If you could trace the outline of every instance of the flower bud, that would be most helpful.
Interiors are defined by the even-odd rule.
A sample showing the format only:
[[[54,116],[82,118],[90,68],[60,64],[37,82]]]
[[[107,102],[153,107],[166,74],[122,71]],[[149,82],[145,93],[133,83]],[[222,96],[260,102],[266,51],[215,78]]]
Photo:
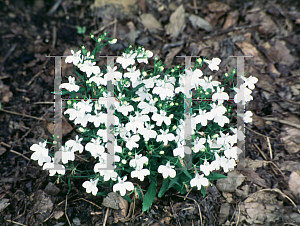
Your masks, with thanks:
[[[124,158],[121,162],[122,164],[126,164],[127,162]]]
[[[225,76],[226,77],[228,77],[228,73],[226,71]]]
[[[93,34],[89,37],[94,38],[94,35]]]
[[[171,101],[170,106],[174,106],[174,102],[172,102]]]
[[[164,153],[164,151],[160,151],[159,154],[163,155]]]
[[[108,41],[110,45],[111,44],[115,44],[117,41],[117,39],[113,39],[110,41]]]
[[[99,37],[97,41],[100,42],[101,42],[101,38]]]
[[[161,65],[159,68],[160,71],[163,71],[164,69],[163,65],[162,67]]]
[[[131,156],[132,154],[132,152],[128,152],[128,155]]]
[[[154,99],[155,102],[159,100],[158,99],[156,96]]]
[[[171,128],[174,130],[178,127],[175,125]]]
[[[86,130],[84,129],[86,128],[80,127],[78,128],[79,132],[85,132]]]
[[[168,116],[170,117],[168,118],[172,119],[174,116],[174,114],[172,114]]]
[[[205,152],[205,148],[204,148],[200,150],[203,152]]]

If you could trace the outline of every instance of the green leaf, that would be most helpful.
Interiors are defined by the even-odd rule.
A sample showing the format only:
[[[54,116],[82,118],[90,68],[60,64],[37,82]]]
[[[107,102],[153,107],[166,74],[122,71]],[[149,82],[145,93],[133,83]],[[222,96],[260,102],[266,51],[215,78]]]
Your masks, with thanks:
[[[80,34],[85,34],[86,30],[86,27],[85,26],[81,27],[80,26],[76,26],[77,30],[77,33]]]
[[[201,191],[203,195],[203,199],[206,195],[206,191],[204,186],[201,186]]]
[[[122,196],[122,198],[131,203],[133,203],[132,199],[128,196],[127,195],[123,195],[125,196]]]
[[[168,189],[169,189],[175,185],[176,183],[178,186],[182,186],[176,181],[178,181],[178,177],[173,178],[175,179],[171,179],[171,181],[168,187]]]
[[[105,192],[97,192],[97,195],[106,196],[108,195],[108,192],[103,191]]]
[[[162,186],[159,192],[158,197],[161,198],[168,189],[169,181],[168,177],[167,179],[163,180]]]
[[[156,195],[156,188],[157,184],[156,181],[152,181],[152,182],[149,187],[148,190],[145,195],[143,203],[142,210],[143,212],[148,211],[153,202]]]
[[[228,177],[222,174],[215,173],[211,172],[209,176],[206,177],[207,179],[211,181],[212,180],[217,180],[222,178],[226,178]]]

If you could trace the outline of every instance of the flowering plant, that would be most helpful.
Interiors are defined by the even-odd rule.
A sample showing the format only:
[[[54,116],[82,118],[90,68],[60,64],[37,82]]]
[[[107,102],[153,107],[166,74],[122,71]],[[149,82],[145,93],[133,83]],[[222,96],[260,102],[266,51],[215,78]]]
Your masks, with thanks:
[[[74,76],[68,78],[69,82],[61,84],[62,95],[68,94],[72,97],[67,103],[69,108],[64,112],[74,124],[79,125],[75,140],[68,140],[61,148],[61,163],[55,161],[54,154],[46,147],[47,142],[32,145],[31,150],[35,152],[30,157],[45,169],[49,169],[50,174],[62,179],[65,174],[69,171],[68,180],[72,177],[84,177],[89,178],[82,185],[88,193],[103,195],[103,192],[98,192],[98,186],[109,184],[113,191],[118,192],[128,201],[132,201],[128,195],[134,191],[143,202],[143,211],[148,210],[155,198],[158,178],[162,176],[163,180],[162,185],[159,189],[158,197],[162,197],[165,192],[172,187],[183,194],[187,193],[189,187],[195,187],[205,195],[205,186],[209,186],[209,181],[227,177],[214,171],[222,169],[226,173],[234,168],[241,150],[234,146],[241,137],[241,132],[228,120],[233,107],[223,100],[229,100],[229,96],[224,90],[226,83],[234,78],[235,70],[230,74],[225,73],[225,85],[213,80],[211,76],[202,78],[203,73],[200,69],[205,62],[212,71],[219,69],[220,59],[216,58],[209,60],[198,58],[193,68],[183,70],[178,66],[172,69],[165,70],[161,62],[155,57],[153,70],[148,71],[143,68],[138,69],[135,62],[147,64],[153,53],[141,47],[134,49],[130,46],[116,61],[117,65],[108,65],[102,68],[97,65],[96,55],[104,45],[113,44],[117,41],[107,38],[106,33],[98,38],[91,36],[98,44],[91,54],[83,47],[66,58],[66,63],[71,63],[78,68],[73,70],[81,81],[76,81]],[[191,84],[195,100],[211,99],[211,101],[195,101],[191,108],[192,145],[191,162],[191,167],[187,168],[184,160],[187,141],[184,136],[185,130],[185,79],[187,75],[191,76]],[[114,139],[113,147],[114,153],[109,152],[108,123],[109,114],[105,99],[109,97],[108,80],[113,81],[115,98],[114,107]],[[237,92],[234,98],[235,103],[252,101],[251,91],[257,81],[256,77],[244,78],[245,83],[241,87],[231,89]],[[92,171],[79,170],[79,166],[75,164],[75,152],[83,153],[84,149],[87,153],[87,159],[91,158],[97,160]],[[131,181],[137,180],[143,181],[147,178],[150,185],[143,199],[141,187]],[[238,114],[247,122],[251,122],[251,111],[244,114]],[[113,163],[112,168],[108,168],[110,155],[112,155]],[[60,169],[53,170],[53,167],[60,165]],[[82,100],[77,99],[80,93]]]

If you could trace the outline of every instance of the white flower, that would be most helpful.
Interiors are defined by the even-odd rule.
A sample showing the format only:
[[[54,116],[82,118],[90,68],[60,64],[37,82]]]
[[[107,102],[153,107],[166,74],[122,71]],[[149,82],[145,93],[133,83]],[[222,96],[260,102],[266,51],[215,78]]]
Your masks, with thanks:
[[[37,152],[35,151],[48,151],[47,147],[46,149],[47,141],[43,141],[45,142],[39,142],[39,144],[33,144],[30,148],[30,150]]]
[[[155,102],[152,98],[149,102],[150,103],[145,102],[141,102],[138,104],[138,108],[142,109],[142,112],[140,113],[144,114],[148,114],[150,112],[157,113],[157,108],[155,106]]]
[[[234,159],[228,159],[224,156],[222,156],[219,161],[220,166],[222,167],[224,172],[226,173],[231,170],[233,170],[236,165],[236,163]]]
[[[118,57],[116,60],[116,62],[122,64],[122,68],[125,69],[130,65],[134,65],[135,63],[135,61],[136,53],[132,54],[132,53],[127,54],[125,53],[121,54],[124,56],[122,57]]]
[[[73,151],[72,152],[72,148],[61,146],[61,150],[55,153],[61,153],[62,161],[65,164],[67,164],[69,160],[74,161],[75,159],[75,155]]]
[[[243,76],[241,77],[245,82],[245,86],[249,86],[247,87],[252,90],[255,88],[254,84],[257,83],[258,79],[255,77],[249,76],[251,77],[247,78]]]
[[[81,71],[85,72],[88,78],[93,74],[100,74],[100,68],[97,66],[95,66],[96,62],[92,62],[91,60],[85,60],[83,64],[82,63],[78,64],[78,67]]]
[[[148,58],[150,58],[154,55],[153,54],[152,52],[148,50],[144,51],[144,50],[143,48],[143,52],[138,55],[137,58],[138,63],[143,63],[141,62],[148,64]]]
[[[120,112],[125,116],[126,116],[130,113],[128,112],[134,111],[134,109],[132,105],[131,105],[127,102],[122,102],[120,105],[116,106],[116,108],[115,109]]]
[[[228,159],[232,158],[236,160],[238,160],[238,156],[241,152],[242,154],[242,150],[237,147],[231,147],[227,149],[224,152],[224,153],[227,159],[228,157]]]
[[[200,190],[202,186],[208,186],[209,182],[207,178],[205,178],[203,174],[201,175],[200,176],[197,172],[195,175],[195,178],[191,179],[190,183],[191,187],[193,187],[197,186],[197,189]]]
[[[176,176],[176,171],[172,168],[175,168],[175,166],[171,166],[169,160],[165,166],[164,165],[160,165],[158,169],[158,172],[162,174],[164,178],[167,178],[169,175],[172,179],[173,178]]]
[[[148,158],[146,156],[142,156],[142,154],[136,155],[138,154],[135,154],[135,158],[130,160],[129,165],[134,168],[139,167],[144,167],[142,166],[146,163],[148,163]]]
[[[206,91],[208,89],[209,89],[213,90],[213,86],[219,86],[220,84],[220,82],[216,81],[210,81],[212,80],[212,76],[208,77],[204,77],[204,81],[203,79],[199,79],[198,84]]]
[[[34,160],[38,161],[38,163],[41,167],[43,164],[44,163],[51,162],[51,158],[48,154],[49,149],[40,148],[42,149],[40,149],[36,151],[31,155],[31,159]]]
[[[69,78],[68,76],[69,83],[64,83],[59,86],[59,89],[65,88],[66,89],[70,92],[75,91],[77,92],[79,90],[80,86],[76,85],[75,82],[75,77],[70,76]]]
[[[167,96],[169,97],[173,97],[174,95],[174,87],[173,85],[169,83],[165,83],[164,81],[159,81],[161,82],[156,84],[160,86],[158,86],[154,87],[153,91],[152,91],[154,94],[158,94],[160,96],[161,100],[165,100]]]
[[[107,66],[107,72],[104,76],[104,81],[105,81],[103,85],[107,85],[106,81],[112,80],[113,82],[113,84],[115,84],[115,80],[120,79],[122,79],[122,73],[121,73],[117,71],[116,72],[117,68],[115,65],[113,68],[111,66]]]
[[[173,150],[173,155],[176,156],[181,156],[179,157],[184,158],[184,153],[185,155],[184,149],[185,141],[181,142],[177,145],[179,146]]]
[[[104,153],[105,149],[100,143],[101,142],[99,137],[95,140],[93,137],[91,140],[92,142],[87,143],[85,147],[85,150],[89,151],[94,158],[98,158],[97,157],[102,155]]]
[[[196,153],[200,151],[200,150],[205,149],[205,145],[204,145],[206,142],[206,138],[201,138],[197,137],[194,141],[194,151],[193,149],[194,153]]]
[[[213,166],[209,164],[211,163],[207,162],[206,158],[204,162],[201,166],[200,164],[200,169],[205,175],[206,176],[207,176],[211,173],[210,172],[214,170]]]
[[[65,168],[64,166],[60,164],[56,164],[52,162],[48,162],[44,164],[43,169],[44,170],[49,170],[49,175],[52,176],[56,174],[57,173],[63,175],[65,174]],[[52,160],[53,162],[53,159]]]
[[[229,98],[228,94],[225,92],[224,91],[223,93],[224,87],[220,88],[221,87],[217,87],[217,93],[214,93],[212,96],[212,100],[214,101],[218,100],[218,105],[222,104],[225,101],[223,100],[228,100]]]
[[[137,169],[131,172],[131,177],[133,178],[137,178],[141,181],[144,181],[145,176],[150,175],[150,171],[147,169],[142,169],[142,167],[138,166],[140,167],[135,168]]]
[[[107,84],[104,78],[102,77],[103,73],[99,73],[89,79],[89,82],[93,82],[97,84],[97,86],[100,86],[100,84],[104,85],[108,85]]]
[[[133,183],[128,181],[126,183],[125,181],[127,180],[127,176],[124,176],[123,181],[119,176],[118,179],[119,183],[118,183],[113,186],[113,190],[114,192],[119,191],[122,197],[123,196],[126,194],[126,190],[131,191],[135,188],[134,187]]]
[[[218,65],[222,62],[221,61],[219,58],[214,58],[211,60],[202,60],[206,63],[207,63],[211,71],[215,70],[218,71],[219,69]]]
[[[76,135],[75,140],[68,140],[65,145],[68,147],[72,148],[72,150],[73,152],[78,151],[80,152],[78,153],[82,153],[83,151],[83,144],[82,146],[81,141],[84,139],[82,138],[79,139],[78,135]]]
[[[245,83],[241,85],[240,88],[234,88],[234,89],[236,92],[234,99],[235,104],[236,103],[238,103],[242,102],[242,104],[246,104],[244,103],[251,101],[249,100],[253,100],[253,97],[251,95],[252,91],[250,89],[246,88],[246,87]]]
[[[145,122],[145,127],[143,128],[138,128],[138,133],[139,133],[143,136],[145,141],[148,141],[150,137],[151,138],[156,138],[157,134],[158,133],[154,130],[152,130],[154,127],[154,125],[151,125]]]
[[[246,112],[243,118],[244,118],[244,122],[248,123],[252,122],[252,117],[253,113],[250,111],[246,111]]]
[[[140,146],[136,143],[136,142],[140,140],[140,139],[139,135],[132,135],[134,136],[129,137],[131,136],[123,137],[123,138],[126,142],[126,147],[130,150],[131,150],[135,147],[136,148]]]
[[[81,55],[81,50],[80,50],[75,53],[72,49],[71,52],[74,55],[72,56],[67,56],[65,62],[68,63],[72,63],[76,66],[80,63],[82,62]]]
[[[136,66],[135,66],[131,68],[127,68],[127,71],[129,72],[124,73],[124,77],[129,78],[132,83],[135,83],[136,82],[138,78],[141,74],[139,69],[137,70],[136,71]]]
[[[153,114],[152,119],[153,120],[157,122],[156,124],[157,126],[161,126],[161,125],[163,121],[166,125],[170,125],[171,123],[171,119],[165,115],[168,114],[164,111],[162,110],[161,109],[160,114],[156,114],[158,113]]]
[[[86,192],[89,193],[93,192],[91,193],[95,196],[96,196],[98,191],[97,185],[99,178],[98,178],[95,180],[90,179],[90,181],[85,181],[82,185],[85,189],[86,187]]]
[[[157,137],[156,141],[158,142],[163,141],[164,145],[167,145],[168,144],[168,140],[169,141],[175,140],[175,138],[174,134],[170,133],[168,133],[169,131],[169,129],[165,130],[167,131],[163,131],[161,128],[160,131],[162,134],[157,136]]]

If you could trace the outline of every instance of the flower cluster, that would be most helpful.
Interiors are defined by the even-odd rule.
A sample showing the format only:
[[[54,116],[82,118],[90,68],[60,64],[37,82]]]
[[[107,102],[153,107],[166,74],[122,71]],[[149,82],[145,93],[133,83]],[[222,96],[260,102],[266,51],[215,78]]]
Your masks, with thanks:
[[[51,175],[65,173],[62,168],[75,160],[75,151],[82,153],[84,149],[97,161],[93,170],[93,176],[82,184],[87,193],[98,194],[98,184],[109,182],[113,185],[113,191],[119,191],[122,196],[126,195],[126,191],[133,191],[135,188],[132,182],[126,181],[129,176],[143,182],[147,176],[152,185],[157,179],[157,175],[161,174],[166,183],[173,182],[166,186],[162,186],[160,193],[164,193],[168,188],[173,187],[182,193],[186,192],[186,186],[195,187],[199,190],[208,185],[210,177],[219,178],[223,175],[212,172],[221,169],[226,173],[235,167],[238,156],[241,150],[236,147],[237,139],[241,137],[240,131],[232,126],[228,117],[228,106],[224,101],[229,100],[229,96],[224,90],[224,85],[217,81],[212,81],[212,77],[204,77],[201,69],[203,61],[211,71],[219,70],[220,58],[210,60],[198,58],[194,68],[182,70],[178,67],[164,72],[164,68],[161,62],[155,59],[153,72],[140,69],[136,63],[148,64],[148,59],[154,56],[152,52],[141,47],[134,50],[130,47],[116,61],[117,65],[101,68],[96,65],[95,54],[103,44],[99,44],[106,38],[102,36],[97,39],[93,37],[97,44],[96,51],[88,52],[84,47],[66,58],[66,63],[73,63],[81,72],[82,83],[76,86],[75,77],[69,77],[69,83],[64,83],[59,87],[68,90],[71,97],[75,97],[74,91],[78,92],[81,86],[85,87],[84,91],[80,92],[85,100],[69,102],[69,108],[63,113],[69,116],[69,120],[80,126],[81,136],[76,135],[76,140],[68,140],[60,150],[62,165],[48,155],[49,151],[46,147],[46,142],[32,145],[31,150],[34,151],[31,158],[38,161],[39,165],[49,169]],[[185,127],[184,88],[187,76],[191,78],[191,87],[201,99],[212,99],[211,103],[204,101],[192,106],[191,122],[192,162],[192,168],[183,170],[176,170],[185,168],[184,158],[186,153]],[[235,103],[252,101],[251,91],[257,81],[256,77],[243,78],[245,83],[241,87],[233,89],[237,93],[234,98]],[[108,80],[112,80],[115,89],[114,116],[107,114],[107,101],[102,100],[108,97]],[[111,144],[115,153],[110,153],[109,146],[108,127],[108,119],[113,122],[115,141]],[[245,122],[251,122],[251,112],[237,115],[244,118]],[[108,168],[109,160],[113,160],[112,168]],[[55,171],[55,164],[61,167],[60,171]],[[105,43],[113,44],[115,40]]]

